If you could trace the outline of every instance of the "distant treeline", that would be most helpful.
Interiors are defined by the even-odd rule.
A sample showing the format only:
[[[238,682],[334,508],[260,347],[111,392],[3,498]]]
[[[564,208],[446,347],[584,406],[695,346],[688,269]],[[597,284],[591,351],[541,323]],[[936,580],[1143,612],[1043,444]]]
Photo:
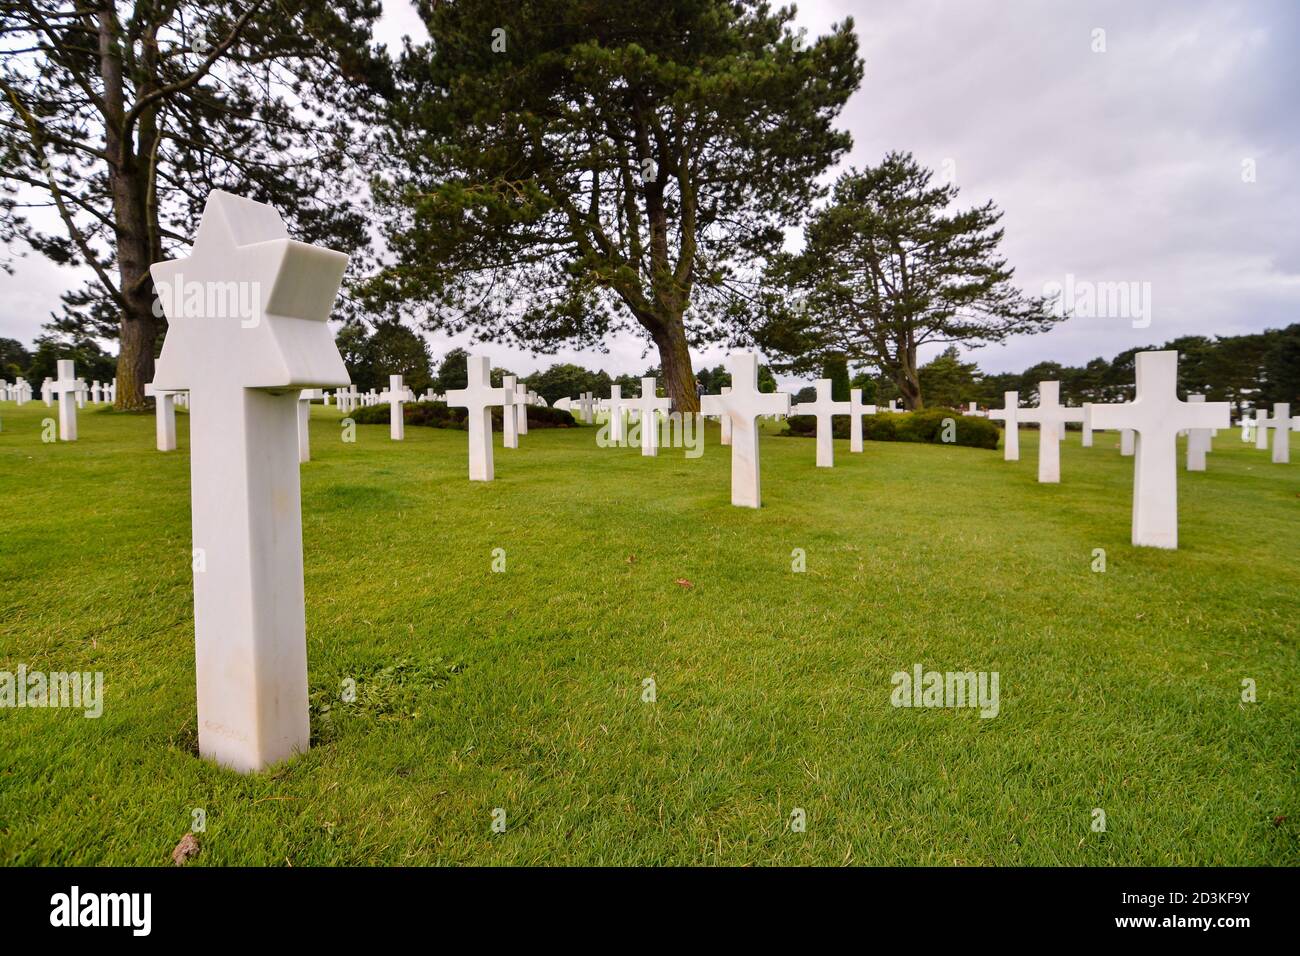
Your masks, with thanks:
[[[1021,402],[1035,402],[1039,381],[1059,380],[1063,403],[1131,401],[1134,390],[1136,353],[1155,349],[1179,351],[1179,394],[1204,394],[1209,401],[1229,401],[1240,411],[1287,401],[1300,410],[1300,323],[1282,329],[1235,336],[1185,336],[1165,343],[1126,350],[1108,360],[1099,356],[1078,367],[1052,362],[1041,362],[1019,373],[983,373],[975,362],[963,362],[953,348],[919,369],[926,406],[957,407],[973,400],[982,406],[1001,406],[1004,391],[1018,390]],[[867,373],[853,381],[873,397],[863,396],[868,401],[886,402],[899,396],[890,379]]]

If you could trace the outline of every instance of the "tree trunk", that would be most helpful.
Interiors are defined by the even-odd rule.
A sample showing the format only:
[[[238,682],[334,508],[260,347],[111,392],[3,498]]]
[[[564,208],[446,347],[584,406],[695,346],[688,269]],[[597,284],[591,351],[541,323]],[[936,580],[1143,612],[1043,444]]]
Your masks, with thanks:
[[[658,328],[651,332],[659,351],[661,376],[666,395],[673,400],[673,410],[683,414],[699,412],[700,406],[696,380],[682,320],[678,316],[669,318],[659,324]]]

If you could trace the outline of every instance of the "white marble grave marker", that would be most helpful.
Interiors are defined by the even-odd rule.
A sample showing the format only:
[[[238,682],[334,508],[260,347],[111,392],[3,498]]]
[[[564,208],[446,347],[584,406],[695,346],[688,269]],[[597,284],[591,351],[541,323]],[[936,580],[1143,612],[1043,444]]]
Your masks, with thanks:
[[[823,378],[815,381],[816,398],[814,402],[798,403],[791,406],[791,413],[798,415],[813,415],[816,419],[816,467],[833,467],[834,462],[833,441],[833,415],[850,415],[852,411],[852,402],[835,402],[832,398],[832,380]]]
[[[656,456],[659,444],[658,440],[659,436],[658,415],[659,411],[668,412],[673,404],[671,398],[660,398],[656,396],[656,381],[654,377],[644,377],[641,381],[641,395],[639,399],[629,401],[626,406],[639,413],[640,442],[643,456]]]
[[[390,375],[389,388],[378,397],[382,400],[390,404],[390,439],[396,441],[404,441],[404,418],[403,405],[408,399],[408,395],[404,385],[402,375]]]
[[[156,423],[156,446],[158,451],[165,452],[177,450],[175,408],[175,396],[173,392],[156,389],[153,383],[146,383],[144,394],[155,398]]]
[[[1038,479],[1039,483],[1060,483],[1060,458],[1059,445],[1065,434],[1065,422],[1081,422],[1083,418],[1083,409],[1061,406],[1059,399],[1059,381],[1045,381],[1039,383],[1039,405],[1035,408],[1027,408],[1019,410],[1020,421],[1039,423]]]
[[[1081,406],[1083,412],[1082,425],[1082,434],[1081,447],[1093,447],[1093,426],[1091,418],[1091,413],[1092,403],[1088,402],[1083,402]]]
[[[515,449],[519,448],[518,433],[518,409],[508,406],[503,409],[503,447]],[[503,377],[503,387],[512,405],[517,401],[517,383],[516,376],[507,375]]]
[[[529,404],[529,392],[525,385],[516,383],[511,399],[514,406],[513,411],[516,418],[517,435],[522,436],[528,434],[528,425],[527,408]],[[503,410],[504,414],[509,414],[512,410],[508,407]]]
[[[726,361],[732,380],[731,391],[726,394],[702,396],[702,414],[725,416],[732,424],[731,497],[732,505],[755,508],[761,507],[758,424],[759,415],[790,414],[790,397],[788,393],[760,393],[757,386],[758,355],[748,352],[731,354]]]
[[[608,420],[610,425],[609,434],[611,444],[616,447],[622,446],[625,442],[625,406],[622,398],[620,385],[610,385],[610,397],[607,403]]]
[[[79,405],[78,397],[80,393],[81,383],[75,376],[73,360],[57,360],[58,379],[51,383],[51,391],[58,397],[59,413],[59,437],[61,441],[77,441],[77,409]]]
[[[297,424],[299,463],[305,463],[310,461],[310,433],[309,429],[311,412],[311,402],[315,399],[323,399],[327,394],[323,389],[305,389],[300,392],[297,410],[298,415]]]
[[[468,408],[469,453],[469,476],[471,481],[492,481],[494,477],[491,406],[503,406],[503,418],[513,413],[512,397],[505,388],[493,388],[490,384],[490,364],[487,356],[470,356],[467,360],[467,388],[458,390],[447,390],[445,403],[450,407]]]
[[[1230,403],[1222,402],[1194,404],[1180,401],[1176,394],[1178,352],[1170,350],[1138,353],[1136,357],[1136,398],[1134,402],[1117,404],[1094,404],[1093,420],[1099,428],[1128,428],[1136,432],[1136,448],[1132,528],[1132,543],[1137,546],[1176,548],[1178,543],[1177,496],[1177,433],[1183,429],[1227,427],[1230,417]]]
[[[1188,431],[1186,445],[1186,467],[1188,471],[1206,471],[1207,463],[1207,453],[1210,449],[1211,441],[1211,429],[1205,429],[1195,428]],[[1206,397],[1202,394],[1188,394],[1188,403],[1204,403]]]
[[[1290,432],[1293,428],[1289,403],[1274,403],[1272,415],[1267,419],[1267,429],[1272,432],[1272,463],[1285,464],[1289,463]]]
[[[729,447],[732,443],[732,425],[730,416],[723,414],[720,419],[720,445]],[[732,390],[730,386],[721,386],[720,393],[724,395],[729,394]]]
[[[862,388],[851,389],[850,408],[850,453],[861,453],[864,449],[862,416],[877,414],[877,405],[865,405],[862,401]]]
[[[1018,431],[1019,427],[1019,416],[1018,391],[1004,391],[1004,409],[990,409],[988,419],[1004,421],[1004,461],[1019,461]]]
[[[292,240],[275,208],[216,190],[209,195],[190,257],[152,265],[151,271],[169,326],[153,383],[158,390],[189,389],[193,548],[204,560],[194,575],[195,646],[200,754],[242,773],[258,770],[309,748],[309,727],[300,484],[297,456],[297,405],[303,387],[344,385],[349,379],[327,321],[348,261],[347,255]],[[180,290],[239,285],[254,311],[216,307],[210,315],[203,301]]]

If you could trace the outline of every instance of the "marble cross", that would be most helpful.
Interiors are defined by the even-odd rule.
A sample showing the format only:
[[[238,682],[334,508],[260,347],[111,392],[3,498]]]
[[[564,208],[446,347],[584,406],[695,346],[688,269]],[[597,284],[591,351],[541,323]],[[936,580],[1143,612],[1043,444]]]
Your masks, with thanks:
[[[40,392],[42,399],[47,407],[51,407],[53,400],[54,392],[50,389],[54,380],[47,376],[43,381]]]
[[[503,447],[515,449],[519,448],[518,433],[518,412],[516,408],[508,406],[503,408]],[[503,378],[503,387],[512,404],[516,401],[517,391],[517,385],[516,376],[506,374]]]
[[[989,409],[988,418],[992,420],[1000,420],[1005,422],[1004,437],[1004,461],[1019,461],[1019,445],[1018,441],[1019,419],[1018,391],[1004,391],[1004,409]]]
[[[1187,431],[1186,452],[1186,470],[1191,471],[1206,471],[1207,465],[1207,454],[1211,449],[1211,429],[1194,428]],[[1205,403],[1205,394],[1188,394],[1187,399],[1188,403]]]
[[[1269,439],[1268,432],[1274,421],[1267,415],[1264,409],[1261,407],[1256,409],[1254,421],[1255,429],[1255,449],[1260,450],[1267,450],[1269,446]]]
[[[644,377],[641,381],[641,395],[639,399],[631,400],[627,403],[627,407],[639,413],[640,442],[643,456],[657,456],[659,441],[658,412],[669,412],[672,406],[671,398],[660,398],[656,396],[656,379],[652,377]]]
[[[864,449],[862,415],[877,415],[877,405],[865,405],[862,401],[862,389],[851,389],[850,396],[850,453],[861,453]]]
[[[1083,409],[1063,406],[1059,402],[1059,381],[1045,381],[1039,383],[1039,405],[1035,408],[1020,409],[1018,414],[1021,421],[1036,423],[1040,425],[1038,460],[1038,482],[1043,483],[1060,483],[1060,460],[1059,445],[1064,436],[1066,422],[1081,422],[1083,418]]]
[[[1081,447],[1093,447],[1093,426],[1091,418],[1091,413],[1092,403],[1088,402],[1083,402],[1081,406],[1083,412],[1082,425],[1082,434]]]
[[[529,404],[529,393],[527,387],[520,383],[516,383],[511,398],[514,407],[504,409],[503,413],[514,412],[516,419],[517,435],[522,436],[528,434],[528,425],[527,408]]]
[[[404,440],[404,419],[403,404],[408,398],[402,375],[389,375],[389,388],[379,396],[380,400],[390,404],[390,439],[396,441]]]
[[[348,375],[327,322],[349,260],[347,255],[292,240],[275,208],[216,190],[209,194],[190,256],[152,265],[151,274],[169,326],[154,377],[156,390],[189,390],[196,669],[199,749],[203,757],[240,772],[257,771],[308,749],[310,742],[297,407],[303,387],[346,385]],[[202,298],[185,293],[196,285],[208,291]],[[241,289],[234,297],[213,290]]]
[[[585,392],[580,395],[579,405],[583,422],[590,425],[593,421],[593,408],[594,404],[592,392]]]
[[[77,441],[77,409],[79,405],[78,398],[82,383],[75,376],[73,360],[57,360],[57,379],[50,384],[51,392],[57,396],[59,408],[59,437],[61,441]]]
[[[732,426],[730,417],[726,415],[722,415],[720,419],[720,444],[723,446],[730,446],[732,442]],[[720,386],[720,393],[724,395],[729,394],[732,390],[730,386]]]
[[[309,430],[311,409],[311,402],[315,399],[322,399],[328,394],[322,389],[305,389],[300,392],[297,410],[298,416],[297,427],[299,459],[300,463],[310,462],[310,434]]]
[[[1272,463],[1285,464],[1289,463],[1289,435],[1293,427],[1289,403],[1274,403],[1271,417],[1265,420],[1264,425],[1267,430],[1272,432]]]
[[[1182,429],[1226,428],[1230,419],[1230,405],[1226,402],[1188,404],[1177,399],[1177,351],[1140,352],[1136,356],[1136,400],[1129,403],[1093,405],[1094,423],[1101,428],[1127,428],[1136,432],[1136,444],[1132,531],[1132,543],[1137,546],[1176,548],[1178,541],[1177,496],[1177,433]]]
[[[175,407],[175,392],[156,389],[153,383],[147,383],[144,390],[146,396],[155,397],[156,425],[156,442],[157,450],[163,452],[173,451],[177,449]]]
[[[824,378],[815,381],[816,398],[814,402],[797,403],[791,406],[791,413],[798,415],[813,415],[816,419],[816,467],[833,467],[834,462],[832,426],[834,415],[849,415],[852,411],[852,402],[835,402],[832,397],[832,380]]]
[[[505,388],[493,388],[490,384],[490,364],[487,356],[470,356],[467,360],[467,388],[446,391],[446,404],[450,407],[463,407],[468,409],[469,452],[469,476],[471,481],[492,481],[494,477],[491,406],[503,406],[503,416],[513,413],[512,397]]]
[[[621,447],[625,441],[625,405],[622,398],[620,385],[611,385],[607,407],[609,424],[609,436],[611,444],[615,447]]]
[[[733,353],[726,359],[732,382],[731,391],[726,394],[702,396],[702,414],[726,417],[732,425],[731,500],[735,506],[757,508],[761,506],[758,418],[763,415],[790,414],[790,397],[788,393],[760,393],[757,383],[758,358],[755,353]]]

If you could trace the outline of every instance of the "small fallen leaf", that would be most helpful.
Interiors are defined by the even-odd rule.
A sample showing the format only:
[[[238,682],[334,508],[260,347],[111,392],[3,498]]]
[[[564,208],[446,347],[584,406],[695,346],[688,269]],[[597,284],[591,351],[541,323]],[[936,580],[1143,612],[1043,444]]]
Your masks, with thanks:
[[[636,563],[637,559],[634,554],[627,557],[626,562],[630,565]]]
[[[172,857],[173,863],[177,866],[183,866],[190,859],[197,855],[200,851],[199,843],[193,833],[187,833],[173,850]]]
[[[1272,824],[1276,827],[1280,826],[1284,822],[1289,818],[1284,815],[1280,815],[1275,817]]]
[[[675,583],[685,589],[691,589],[694,585],[688,580],[684,578],[679,578],[675,580]]]

